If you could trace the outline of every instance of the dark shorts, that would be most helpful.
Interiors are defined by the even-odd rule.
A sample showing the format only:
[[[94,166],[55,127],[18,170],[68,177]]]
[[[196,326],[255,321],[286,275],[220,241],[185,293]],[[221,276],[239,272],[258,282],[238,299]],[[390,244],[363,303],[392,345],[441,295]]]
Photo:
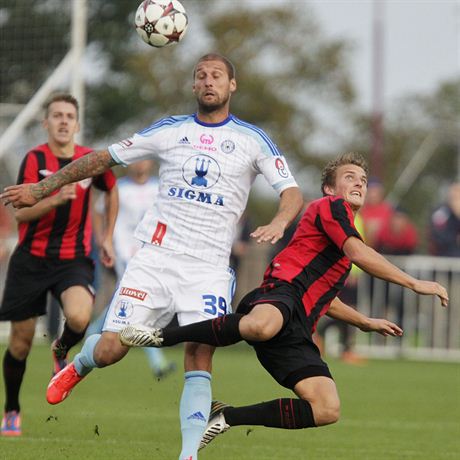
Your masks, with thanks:
[[[321,376],[332,377],[327,365],[321,358],[319,350],[312,340],[311,327],[308,323],[301,297],[291,284],[280,280],[276,280],[254,290],[245,296],[238,305],[237,313],[246,314],[250,312],[255,305],[267,303],[277,307],[283,315],[284,321],[283,327],[277,335],[268,341],[264,342],[248,342],[255,350],[258,358],[263,367],[267,370],[278,383],[286,388],[293,389],[298,382],[308,377]]]
[[[46,314],[47,298],[47,293],[51,292],[60,303],[60,297],[63,291],[73,286],[83,286],[94,296],[94,290],[92,286],[94,275],[94,264],[91,258],[81,258],[69,260],[48,259],[34,256],[19,247],[15,250],[10,258],[2,303],[0,309],[0,321],[20,321]]]

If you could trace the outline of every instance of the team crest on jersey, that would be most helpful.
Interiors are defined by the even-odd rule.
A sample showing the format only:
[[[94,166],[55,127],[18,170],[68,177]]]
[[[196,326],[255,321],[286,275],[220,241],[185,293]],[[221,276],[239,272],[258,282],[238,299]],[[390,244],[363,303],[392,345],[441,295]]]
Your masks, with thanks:
[[[118,318],[123,320],[128,318],[132,315],[133,311],[134,310],[133,305],[130,301],[124,300],[120,300],[117,304],[115,308],[115,314]]]
[[[235,150],[235,144],[233,141],[229,140],[224,140],[220,145],[220,147],[223,152],[228,154],[231,153]]]
[[[213,187],[219,180],[221,173],[220,167],[216,160],[209,156],[204,154],[200,154],[191,157],[184,163],[182,168],[183,178],[188,185],[194,188],[200,188],[207,189]]]
[[[281,177],[286,178],[289,176],[288,172],[284,163],[280,158],[277,158],[275,161],[275,167],[277,168],[278,172],[278,173]]]

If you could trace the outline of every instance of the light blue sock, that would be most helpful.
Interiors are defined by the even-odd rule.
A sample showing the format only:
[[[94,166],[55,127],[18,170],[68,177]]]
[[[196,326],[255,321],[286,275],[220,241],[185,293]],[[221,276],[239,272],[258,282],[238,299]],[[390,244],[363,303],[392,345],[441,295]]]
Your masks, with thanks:
[[[143,349],[146,354],[149,366],[154,373],[157,374],[164,370],[167,364],[167,361],[162,350],[157,348],[149,347],[144,347]]]
[[[79,375],[83,377],[90,373],[93,369],[98,367],[94,360],[93,354],[96,346],[101,337],[101,334],[95,334],[90,336],[86,339],[84,344],[80,352],[74,358],[73,362],[76,370]]]
[[[101,334],[108,308],[107,306],[99,315],[98,317],[91,322],[87,329],[86,333],[86,337],[88,337],[94,334]]]
[[[180,403],[180,414],[182,437],[182,450],[179,459],[196,460],[199,444],[206,427],[210,411],[212,395],[211,392],[211,374],[204,371],[191,371],[185,373],[185,382]]]

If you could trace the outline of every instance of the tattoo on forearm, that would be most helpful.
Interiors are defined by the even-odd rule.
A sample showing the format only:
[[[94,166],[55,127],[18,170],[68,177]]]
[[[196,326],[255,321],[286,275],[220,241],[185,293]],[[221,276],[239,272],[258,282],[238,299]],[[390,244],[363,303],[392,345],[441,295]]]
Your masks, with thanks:
[[[84,156],[77,160],[72,162],[63,168],[34,185],[31,192],[36,199],[41,199],[49,195],[54,191],[60,188],[64,185],[76,182],[86,178],[98,175],[102,173],[116,164],[112,157],[108,151],[97,151]]]

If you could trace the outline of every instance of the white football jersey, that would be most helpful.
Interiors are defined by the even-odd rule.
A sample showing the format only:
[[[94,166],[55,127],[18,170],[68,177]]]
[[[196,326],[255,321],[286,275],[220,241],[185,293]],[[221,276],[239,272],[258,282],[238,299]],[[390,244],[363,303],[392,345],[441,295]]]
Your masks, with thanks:
[[[145,159],[154,159],[159,165],[159,194],[136,229],[135,236],[141,240],[220,265],[227,265],[237,223],[245,208],[252,183],[258,174],[262,174],[278,193],[297,185],[282,154],[263,130],[231,115],[224,121],[218,124],[209,124],[199,121],[195,114],[164,118],[131,137],[109,147],[109,151],[117,163],[126,165]]]

